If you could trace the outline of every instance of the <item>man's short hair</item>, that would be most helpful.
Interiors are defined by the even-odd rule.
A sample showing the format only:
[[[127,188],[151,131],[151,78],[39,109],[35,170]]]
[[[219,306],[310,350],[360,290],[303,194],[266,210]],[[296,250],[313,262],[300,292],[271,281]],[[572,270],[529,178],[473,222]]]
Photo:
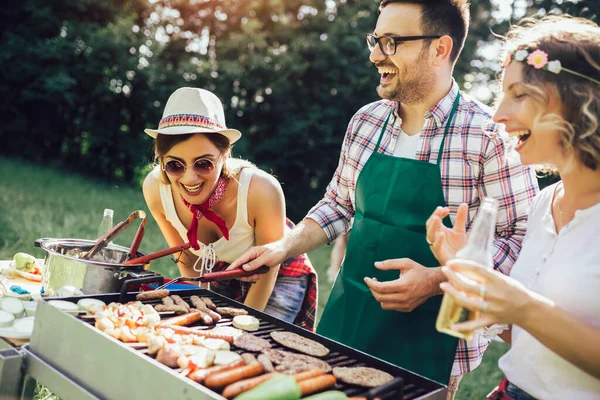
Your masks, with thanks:
[[[468,0],[381,0],[379,8],[381,10],[390,3],[413,4],[421,6],[422,10],[422,23],[423,35],[440,36],[447,35],[451,37],[453,41],[453,47],[450,56],[451,64],[456,61],[464,45],[469,26],[470,18],[469,4]]]

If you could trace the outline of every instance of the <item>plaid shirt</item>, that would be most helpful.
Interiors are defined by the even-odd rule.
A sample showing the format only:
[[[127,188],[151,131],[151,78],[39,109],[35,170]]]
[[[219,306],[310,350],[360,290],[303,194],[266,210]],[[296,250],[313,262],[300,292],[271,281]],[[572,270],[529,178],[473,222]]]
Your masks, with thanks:
[[[482,197],[494,197],[499,203],[494,245],[494,268],[505,274],[509,273],[519,253],[526,228],[529,206],[538,189],[534,170],[521,164],[518,155],[506,144],[507,136],[498,125],[490,122],[492,110],[462,92],[459,105],[446,138],[440,164],[442,190],[454,225],[458,207],[462,202],[469,205],[467,230],[479,207]],[[324,230],[330,242],[340,235],[350,230],[352,217],[355,213],[355,193],[358,176],[366,162],[374,150],[389,111],[394,110],[380,144],[379,152],[388,155],[392,155],[401,129],[401,119],[398,114],[398,102],[381,100],[362,107],[353,117],[349,124],[342,149],[339,164],[322,200],[308,212],[307,217],[316,221]],[[454,81],[451,91],[425,114],[425,123],[419,137],[416,159],[436,163],[447,119],[459,89]],[[453,368],[452,375],[462,375],[478,366],[489,341],[476,333],[471,341],[460,340]]]

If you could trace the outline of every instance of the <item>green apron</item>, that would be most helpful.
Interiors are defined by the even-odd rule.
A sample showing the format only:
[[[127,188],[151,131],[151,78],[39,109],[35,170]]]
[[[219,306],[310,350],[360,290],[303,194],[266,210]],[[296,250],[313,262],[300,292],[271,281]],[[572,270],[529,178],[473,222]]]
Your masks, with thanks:
[[[356,186],[355,215],[344,262],[335,283],[317,329],[317,333],[444,384],[448,383],[459,339],[438,332],[435,328],[435,323],[443,296],[434,296],[411,312],[383,311],[364,281],[364,277],[373,277],[382,282],[398,279],[398,271],[380,271],[373,265],[377,261],[407,257],[427,267],[439,266],[426,241],[426,221],[437,206],[446,204],[443,195],[439,165],[446,137],[460,98],[460,92],[456,98],[447,121],[436,164],[418,160],[408,159],[377,153],[392,112],[387,118],[374,151],[367,161],[359,175]],[[447,217],[444,222],[446,226],[451,226]]]

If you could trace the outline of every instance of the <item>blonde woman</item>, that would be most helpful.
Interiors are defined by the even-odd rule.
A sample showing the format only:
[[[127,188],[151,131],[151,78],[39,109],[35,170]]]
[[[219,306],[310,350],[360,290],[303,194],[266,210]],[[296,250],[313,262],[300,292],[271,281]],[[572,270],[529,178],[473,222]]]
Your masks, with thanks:
[[[600,197],[600,27],[588,20],[565,17],[546,17],[539,22],[529,21],[511,29],[507,37],[502,83],[503,96],[493,120],[505,124],[508,132],[517,139],[516,148],[524,164],[545,164],[554,166],[563,180],[541,191],[532,204],[527,232],[520,255],[509,277],[465,261],[450,261],[443,270],[449,281],[441,284],[443,290],[464,306],[481,313],[479,319],[456,324],[455,330],[470,331],[499,323],[513,325],[502,337],[513,346],[498,362],[506,377],[490,399],[600,399]],[[437,220],[446,210],[438,209],[428,222],[428,239],[434,242],[433,250],[439,258],[451,259],[465,236],[460,229],[450,230],[440,226]],[[479,275],[480,285],[464,278],[464,272]]]
[[[223,269],[250,247],[280,239],[286,231],[285,202],[280,184],[275,178],[248,162],[230,157],[232,145],[241,137],[240,131],[226,128],[223,109],[219,99],[212,92],[195,88],[179,88],[168,99],[158,129],[145,129],[146,133],[155,138],[155,154],[159,165],[145,179],[143,189],[145,201],[170,247],[190,242],[191,248],[179,257],[178,265],[182,276],[194,277],[212,268],[214,272]],[[212,283],[210,289],[261,311],[310,330],[314,328],[317,298],[316,275],[306,254],[286,260],[262,276]]]

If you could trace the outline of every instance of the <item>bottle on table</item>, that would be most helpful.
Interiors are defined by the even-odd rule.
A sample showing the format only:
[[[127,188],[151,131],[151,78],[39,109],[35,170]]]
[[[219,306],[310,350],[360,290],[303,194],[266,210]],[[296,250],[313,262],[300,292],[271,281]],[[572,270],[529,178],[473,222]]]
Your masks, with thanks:
[[[467,237],[467,241],[464,247],[456,253],[456,259],[474,261],[487,268],[493,269],[493,244],[496,221],[498,209],[498,201],[492,198],[484,198],[482,203],[474,220],[472,228]],[[441,332],[467,340],[472,338],[473,332],[458,332],[451,329],[451,326],[455,323],[477,319],[480,312],[473,312],[455,302],[448,294],[444,294],[439,313],[436,322],[436,329]],[[466,278],[485,284],[485,282],[481,282],[481,277],[475,276],[466,276]]]
[[[114,211],[111,209],[104,209],[103,217],[102,218],[98,231],[96,238],[98,239],[102,237],[108,233],[113,227],[113,219]],[[112,242],[108,243],[112,245]]]

